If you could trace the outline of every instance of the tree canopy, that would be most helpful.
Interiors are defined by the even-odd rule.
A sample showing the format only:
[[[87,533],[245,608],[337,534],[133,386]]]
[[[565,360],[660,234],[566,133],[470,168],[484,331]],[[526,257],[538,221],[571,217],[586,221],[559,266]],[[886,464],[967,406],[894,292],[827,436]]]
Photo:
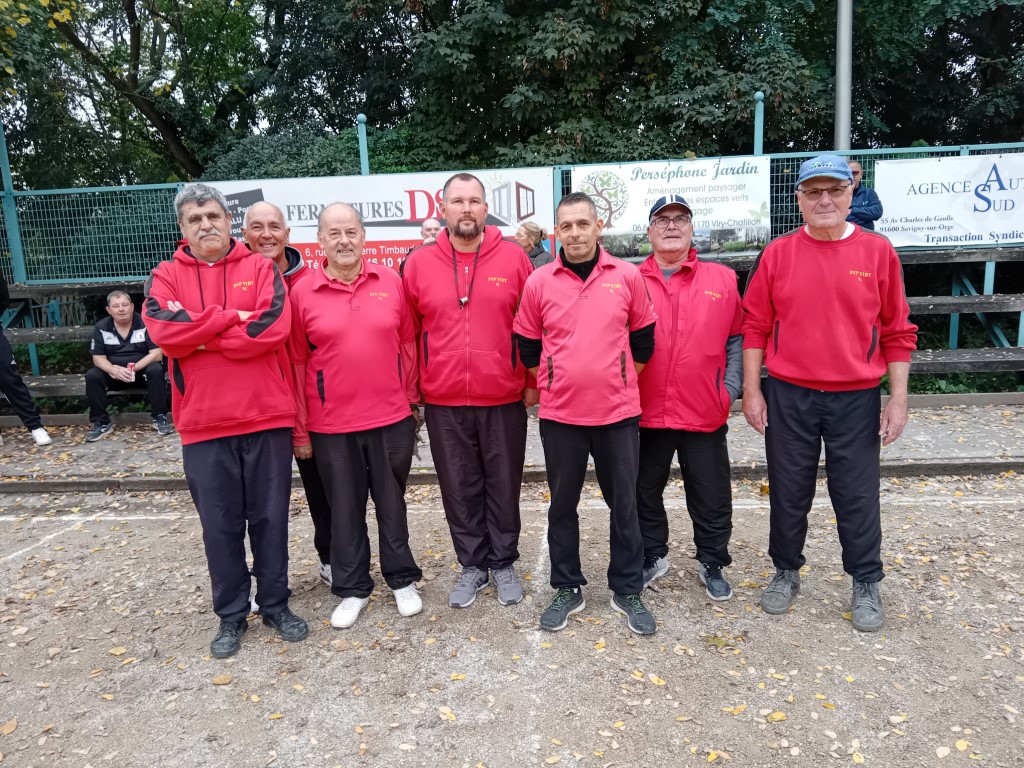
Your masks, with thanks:
[[[358,167],[353,127],[358,112],[368,115],[374,171],[637,160],[751,152],[755,90],[766,93],[765,150],[782,151],[828,148],[833,138],[835,0],[666,0],[658,5],[632,0],[346,0],[331,5],[298,0],[0,0],[0,107],[18,183],[34,187],[167,181],[197,177],[294,176],[349,172]],[[879,0],[855,5],[853,146],[893,146],[1020,141],[1024,134],[1024,3],[989,0]]]

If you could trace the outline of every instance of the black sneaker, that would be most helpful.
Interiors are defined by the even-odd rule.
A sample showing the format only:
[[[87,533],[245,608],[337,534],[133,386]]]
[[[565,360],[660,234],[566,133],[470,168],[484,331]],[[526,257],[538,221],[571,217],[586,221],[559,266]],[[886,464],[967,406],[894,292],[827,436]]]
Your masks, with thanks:
[[[643,584],[646,589],[653,581],[668,574],[669,570],[669,563],[666,556],[660,557],[644,557],[642,568]]]
[[[611,599],[611,606],[613,610],[626,616],[629,629],[640,635],[647,635],[655,633],[657,626],[654,617],[647,610],[638,594],[631,594],[627,595],[613,595]]]
[[[222,620],[218,632],[210,646],[212,657],[220,659],[227,658],[237,653],[241,645],[241,637],[247,630],[247,622],[243,620],[239,622],[231,622]]]
[[[267,626],[277,630],[282,639],[291,642],[297,642],[307,638],[309,631],[307,623],[292,612],[290,608],[286,607],[273,614],[263,614],[263,623]]]
[[[558,589],[552,602],[539,619],[541,628],[550,631],[559,631],[566,627],[569,616],[583,610],[586,606],[580,587],[570,588],[564,587]]]
[[[85,438],[86,442],[95,442],[113,430],[113,427],[111,423],[94,423],[91,429],[87,434]]]
[[[154,418],[152,424],[153,428],[157,431],[160,436],[166,436],[174,433],[174,429],[168,422],[166,415],[161,414]]]

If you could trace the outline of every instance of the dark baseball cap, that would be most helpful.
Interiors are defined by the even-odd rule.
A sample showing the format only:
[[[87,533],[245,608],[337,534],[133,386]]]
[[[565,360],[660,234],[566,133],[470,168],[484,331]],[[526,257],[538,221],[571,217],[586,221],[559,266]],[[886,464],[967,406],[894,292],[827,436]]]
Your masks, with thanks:
[[[680,206],[686,209],[687,213],[692,216],[692,209],[684,198],[679,195],[667,195],[659,198],[654,204],[650,210],[649,217],[649,222],[653,219],[655,215],[665,208],[674,205]]]

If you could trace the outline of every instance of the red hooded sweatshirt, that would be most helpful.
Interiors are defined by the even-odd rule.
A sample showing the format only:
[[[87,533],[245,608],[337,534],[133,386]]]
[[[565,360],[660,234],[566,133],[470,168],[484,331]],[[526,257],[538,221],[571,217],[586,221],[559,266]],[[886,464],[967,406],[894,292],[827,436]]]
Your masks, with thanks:
[[[296,412],[289,363],[285,350],[291,318],[284,281],[271,260],[251,253],[241,242],[234,241],[227,255],[211,265],[193,256],[187,246],[179,247],[172,260],[158,264],[147,281],[144,320],[151,339],[162,348],[169,361],[172,384],[172,407],[175,423],[184,444],[276,428],[293,427]],[[175,312],[167,308],[170,301],[180,302],[184,309]],[[254,312],[243,323],[238,310]]]
[[[435,243],[412,249],[403,266],[404,286],[417,328],[419,345],[420,387],[425,403],[449,406],[487,406],[507,404],[522,399],[527,377],[512,340],[512,324],[526,280],[533,267],[524,250],[513,241],[504,240],[498,227],[487,226],[478,252],[460,253],[455,250],[446,230],[442,230]],[[532,378],[528,386],[536,388]]]
[[[655,329],[655,352],[638,377],[642,410],[641,427],[707,432],[717,430],[727,421],[731,398],[725,387],[726,349],[728,337],[739,335],[743,316],[735,271],[723,265],[698,261],[696,249],[692,249],[676,273],[666,280],[653,255],[639,266],[658,317]]]

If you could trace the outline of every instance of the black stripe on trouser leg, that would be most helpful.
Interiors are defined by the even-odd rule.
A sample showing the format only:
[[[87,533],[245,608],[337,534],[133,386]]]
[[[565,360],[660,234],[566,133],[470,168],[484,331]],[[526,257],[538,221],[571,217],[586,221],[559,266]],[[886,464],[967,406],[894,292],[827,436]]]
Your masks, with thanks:
[[[445,513],[456,554],[461,565],[494,569],[510,566],[519,559],[518,543],[521,530],[520,498],[527,432],[526,410],[522,400],[498,406],[442,406],[430,404],[424,409],[432,456],[438,476]]]
[[[291,429],[281,428],[204,441],[183,446],[183,464],[190,491],[202,522],[204,544],[211,581],[215,613],[223,620],[242,621],[249,612],[251,579],[245,559],[244,539],[247,527],[254,561],[253,572],[257,581],[256,599],[263,613],[274,613],[287,605],[290,594],[288,587],[288,506],[291,484]]]
[[[390,588],[399,589],[421,579],[422,573],[416,564],[410,549],[406,507],[404,497],[406,484],[411,467],[416,421],[410,416],[395,424],[359,432],[339,434],[310,433],[314,454],[330,503],[332,518],[331,554],[332,592],[339,597],[367,597],[373,592],[374,582],[370,574],[370,549],[366,520],[367,500],[372,492],[375,505],[379,538],[379,558],[382,575]]]

